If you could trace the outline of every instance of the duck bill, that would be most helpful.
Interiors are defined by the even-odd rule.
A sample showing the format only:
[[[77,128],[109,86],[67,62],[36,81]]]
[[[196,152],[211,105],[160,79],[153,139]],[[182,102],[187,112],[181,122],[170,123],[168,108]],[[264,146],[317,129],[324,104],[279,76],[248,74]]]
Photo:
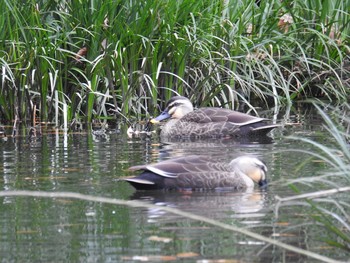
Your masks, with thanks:
[[[160,115],[155,118],[154,118],[151,120],[149,121],[153,124],[158,123],[163,120],[170,118],[171,116],[166,109],[165,111],[163,111]]]

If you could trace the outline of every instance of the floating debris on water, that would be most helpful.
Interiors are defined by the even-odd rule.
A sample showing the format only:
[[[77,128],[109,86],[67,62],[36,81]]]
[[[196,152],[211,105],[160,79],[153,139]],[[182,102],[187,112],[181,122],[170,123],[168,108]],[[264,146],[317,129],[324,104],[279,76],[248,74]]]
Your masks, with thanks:
[[[145,129],[141,130],[135,129],[131,126],[127,129],[127,134],[129,138],[146,136],[152,136],[152,134],[155,134],[155,131],[150,131]]]

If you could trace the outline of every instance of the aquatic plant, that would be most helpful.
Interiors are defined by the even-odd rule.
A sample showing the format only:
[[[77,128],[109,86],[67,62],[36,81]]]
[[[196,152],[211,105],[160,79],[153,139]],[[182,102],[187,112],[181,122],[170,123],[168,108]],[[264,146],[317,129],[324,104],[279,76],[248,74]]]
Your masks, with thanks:
[[[304,211],[306,221],[312,220],[325,231],[322,241],[330,245],[341,248],[349,252],[350,250],[350,222],[348,198],[348,194],[350,190],[350,150],[349,146],[350,136],[350,120],[348,113],[350,109],[350,105],[346,103],[336,107],[317,102],[319,103],[313,103],[324,121],[324,126],[328,133],[326,140],[320,141],[297,137],[297,136],[290,137],[290,139],[299,140],[310,146],[310,150],[297,149],[297,151],[307,154],[310,158],[309,162],[313,160],[324,163],[329,168],[327,173],[318,175],[289,180],[290,187],[299,195],[286,197],[278,197],[279,203],[276,205],[277,211],[281,205],[286,207],[295,206],[303,206],[308,208]]]
[[[54,122],[56,126],[71,124],[78,120],[88,123],[105,120],[118,120],[142,119],[156,113],[166,100],[176,92],[191,98],[201,106],[212,105],[236,108],[241,104],[271,103],[277,105],[289,103],[300,98],[319,96],[332,100],[343,100],[348,96],[349,62],[348,36],[349,32],[349,14],[347,2],[341,1],[264,1],[188,1],[101,1],[21,1],[5,0],[1,6],[0,61],[1,69],[0,116],[3,121],[11,122],[15,119],[34,127],[38,122]]]

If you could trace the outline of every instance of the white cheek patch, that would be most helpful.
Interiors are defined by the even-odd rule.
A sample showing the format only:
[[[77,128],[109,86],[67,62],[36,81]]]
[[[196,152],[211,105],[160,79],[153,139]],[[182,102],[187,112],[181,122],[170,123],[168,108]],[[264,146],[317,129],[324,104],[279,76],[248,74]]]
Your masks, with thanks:
[[[167,112],[172,116],[173,115],[175,111],[175,107],[174,107],[170,108],[171,109]]]
[[[258,182],[262,179],[262,171],[259,169],[255,169],[251,171],[249,171],[249,174],[253,181]]]
[[[178,108],[177,110],[176,108],[176,110],[172,115],[173,118],[178,119],[179,119],[183,117],[182,110]]]
[[[181,112],[182,112],[180,108],[176,107],[171,108],[168,112],[171,116],[173,118],[178,119],[182,117]]]

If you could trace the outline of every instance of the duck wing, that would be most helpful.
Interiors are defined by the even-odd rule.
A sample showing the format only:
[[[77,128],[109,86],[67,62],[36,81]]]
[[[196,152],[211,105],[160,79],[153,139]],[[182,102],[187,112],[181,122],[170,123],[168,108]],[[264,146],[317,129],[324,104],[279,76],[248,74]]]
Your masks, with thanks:
[[[189,113],[176,122],[176,125],[168,132],[170,136],[179,136],[210,137],[220,137],[231,136],[236,137],[241,136],[264,137],[273,129],[281,125],[268,124],[268,119],[253,116],[243,113],[227,109],[217,108],[202,108]]]
[[[186,156],[160,162],[155,164],[143,165],[133,166],[128,169],[132,171],[141,170],[148,171],[160,176],[170,178],[176,178],[180,174],[193,173],[208,170],[210,166],[210,161],[207,157],[193,155],[191,156]]]
[[[227,109],[219,108],[209,107],[207,108],[201,108],[185,115],[181,120],[185,122],[192,122],[204,124],[205,123],[216,123],[229,122],[237,126],[242,126],[260,122],[268,120],[266,119],[253,116],[243,113]]]

